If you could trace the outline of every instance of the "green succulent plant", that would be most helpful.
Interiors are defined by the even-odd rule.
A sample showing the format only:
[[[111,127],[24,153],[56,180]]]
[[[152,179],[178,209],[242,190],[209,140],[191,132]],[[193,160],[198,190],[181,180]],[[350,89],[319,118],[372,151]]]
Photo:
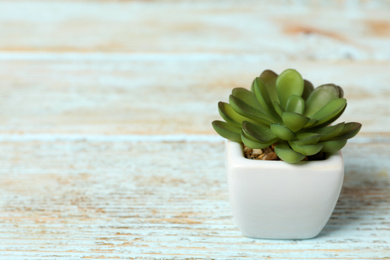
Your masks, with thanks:
[[[362,125],[356,122],[342,123],[330,125],[340,117],[346,108],[347,102],[343,95],[342,88],[334,84],[325,84],[314,88],[312,84],[306,80],[294,69],[287,69],[279,75],[270,70],[265,70],[260,76],[255,78],[250,90],[243,88],[234,88],[228,102],[218,102],[219,112],[224,121],[218,120],[213,121],[212,125],[216,132],[223,137],[232,141],[243,143],[250,148],[261,149],[274,145],[275,152],[281,160],[291,163],[296,163],[303,160],[307,156],[311,156],[321,152],[333,153],[344,147],[348,140],[356,135],[360,130]]]

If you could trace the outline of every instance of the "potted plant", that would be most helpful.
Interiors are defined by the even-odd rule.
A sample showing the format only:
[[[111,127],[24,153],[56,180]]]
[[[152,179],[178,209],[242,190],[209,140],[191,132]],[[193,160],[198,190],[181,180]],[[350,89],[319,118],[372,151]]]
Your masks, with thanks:
[[[234,88],[229,98],[229,103],[218,102],[219,112],[224,121],[217,120],[212,122],[213,127],[217,133],[228,140],[226,149],[229,196],[234,218],[241,232],[246,236],[254,238],[287,239],[305,239],[317,236],[326,224],[337,202],[343,182],[344,170],[342,154],[340,150],[361,129],[361,124],[356,122],[331,124],[337,120],[345,110],[347,103],[342,88],[334,84],[325,84],[315,88],[294,69],[287,69],[279,75],[267,69],[260,76],[255,78],[250,89]]]

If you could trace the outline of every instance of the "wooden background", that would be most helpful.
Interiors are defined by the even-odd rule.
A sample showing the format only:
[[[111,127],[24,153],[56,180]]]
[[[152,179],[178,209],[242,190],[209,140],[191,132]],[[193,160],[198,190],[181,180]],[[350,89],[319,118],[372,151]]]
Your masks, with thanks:
[[[390,254],[390,60],[390,1],[377,1],[174,1],[64,1],[21,1],[1,0],[0,9],[0,259],[228,259],[241,258],[256,259],[390,259]],[[342,120],[363,122],[362,132],[343,149],[346,167],[346,174],[342,193],[333,215],[324,230],[317,238],[309,240],[254,240],[242,236],[233,222],[229,205],[224,167],[224,142],[212,129],[210,122],[218,117],[217,102],[226,99],[233,87],[250,87],[252,79],[265,69],[272,69],[279,73],[289,67],[295,68],[316,85],[333,82],[342,86],[349,103]]]

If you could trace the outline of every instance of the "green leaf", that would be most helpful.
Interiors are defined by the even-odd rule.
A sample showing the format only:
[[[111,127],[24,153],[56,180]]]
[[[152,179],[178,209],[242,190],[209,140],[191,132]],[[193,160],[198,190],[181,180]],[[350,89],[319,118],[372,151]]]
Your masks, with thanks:
[[[319,127],[327,126],[331,124],[335,121],[342,115],[346,108],[346,106],[344,106],[344,108],[339,111],[339,112],[334,115],[330,117],[329,118],[327,121],[325,117],[324,119],[325,121],[319,123],[318,121],[315,125],[316,126],[321,126]]]
[[[296,134],[288,128],[282,125],[277,123],[274,123],[270,125],[270,128],[273,134],[277,136],[279,138],[283,140],[293,140],[296,136]]]
[[[304,128],[311,128],[311,127],[315,126],[318,121],[319,120],[311,118],[309,122],[306,124]]]
[[[257,77],[253,80],[252,86],[251,88],[253,93],[254,93],[256,98],[258,102],[265,110],[269,110],[269,105],[273,106],[269,97],[266,89],[265,84],[259,77]]]
[[[276,102],[274,102],[274,106],[275,110],[279,116],[281,118],[284,111],[280,104]]]
[[[308,80],[304,80],[304,90],[302,96],[302,98],[306,101],[312,92],[313,92],[314,88],[313,84],[309,81]]]
[[[259,78],[264,82],[267,90],[268,95],[272,102],[272,105],[275,101],[276,102],[280,103],[276,88],[276,82],[278,75],[274,72],[270,70],[266,70],[262,72]]]
[[[321,143],[323,146],[322,150],[323,152],[332,153],[336,152],[343,148],[346,145],[347,141],[345,138],[344,140],[340,140],[326,141]]]
[[[341,131],[335,138],[338,139],[349,139],[355,136],[360,130],[362,126],[362,124],[355,122],[349,122],[351,123],[346,123]]]
[[[274,72],[270,70],[266,70],[262,72],[259,78],[263,81],[266,89],[267,95],[265,95],[265,93],[262,94],[265,96],[268,96],[271,102],[272,103],[270,104],[274,106],[274,110],[278,109],[276,108],[275,107],[275,102],[280,104],[280,102],[277,91],[276,86],[276,81],[278,76],[279,75]],[[279,117],[281,116],[278,113]]]
[[[287,101],[286,105],[285,110],[289,112],[295,112],[301,114],[303,114],[305,105],[305,102],[303,98],[299,96],[295,95],[291,95]]]
[[[216,120],[212,122],[212,125],[215,131],[222,137],[235,142],[241,142],[241,128],[231,124],[221,121]]]
[[[270,129],[270,128],[260,125],[255,124],[245,121],[244,121],[242,125],[242,128],[244,132],[248,137],[252,137],[252,139],[256,140],[261,143],[267,143],[272,141],[276,139],[277,137]]]
[[[277,144],[274,148],[276,153],[280,159],[288,163],[297,163],[301,161],[305,158],[305,155],[299,153],[291,149],[288,144],[284,143],[279,143],[281,144]]]
[[[289,140],[290,144],[303,145],[312,145],[317,144],[321,137],[321,134],[315,133],[298,133],[295,140],[290,141]]]
[[[263,80],[258,77],[253,81],[252,85],[252,89],[258,102],[267,113],[271,116],[276,118],[276,120],[277,120],[279,116],[275,112],[271,98],[270,98],[268,93],[267,88]]]
[[[311,119],[300,114],[293,112],[283,112],[282,114],[282,118],[283,122],[287,128],[291,129],[294,132],[296,132],[302,129],[310,120]]]
[[[304,145],[298,145],[290,143],[291,148],[295,151],[304,155],[309,156],[317,154],[319,152],[320,152],[323,147],[323,145],[322,144]]]
[[[320,134],[321,134],[321,136],[320,140],[323,141],[332,140],[330,139],[334,138],[340,134],[344,127],[344,123],[340,123],[338,124],[333,126],[323,127],[317,130],[316,132]]]
[[[218,106],[219,113],[221,116],[226,122],[234,124],[241,127],[242,122],[245,121],[247,121],[256,122],[246,117],[241,115],[234,111],[230,104],[222,102],[220,102],[219,101]]]
[[[250,148],[255,149],[263,149],[270,146],[270,145],[274,144],[277,139],[274,139],[268,142],[264,143],[263,143],[256,139],[251,136],[247,135],[243,130],[241,133],[241,139],[244,144]]]
[[[253,107],[249,105],[240,99],[232,95],[230,95],[229,100],[229,102],[234,111],[241,115],[252,119],[256,121],[265,125],[269,125],[271,123],[275,121],[271,118],[267,115]]]
[[[340,98],[343,96],[343,91],[340,87],[333,84],[325,84],[315,88],[308,98],[307,98],[305,111],[305,115],[310,117],[319,111],[332,100]]]
[[[254,94],[250,91],[244,88],[234,88],[231,95],[241,100],[247,104],[248,105],[262,112],[264,112],[264,110],[258,102]]]
[[[293,69],[288,69],[284,71],[278,76],[278,77],[276,81],[276,87],[277,91],[280,101],[281,107],[285,108],[288,100],[290,96],[294,95],[301,96],[303,92],[304,88],[304,82],[301,75],[295,70]]]
[[[317,112],[313,115],[310,117],[318,120],[318,122],[314,125],[319,125],[328,124],[331,122],[335,121],[341,114],[344,110],[346,106],[346,99],[342,98],[338,98],[332,100],[323,107]]]

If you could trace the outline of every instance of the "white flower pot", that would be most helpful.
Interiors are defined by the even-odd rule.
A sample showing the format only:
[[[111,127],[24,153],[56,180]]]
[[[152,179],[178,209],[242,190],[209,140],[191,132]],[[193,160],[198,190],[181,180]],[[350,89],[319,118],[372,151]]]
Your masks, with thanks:
[[[302,162],[298,164],[290,164],[280,161],[249,160],[244,157],[241,144],[227,141],[227,167],[230,203],[231,203],[234,218],[240,230],[245,236],[253,238],[280,239],[305,239],[317,236],[326,224],[336,205],[342,186],[344,174],[344,166],[341,152],[331,155],[326,160],[318,161]]]

